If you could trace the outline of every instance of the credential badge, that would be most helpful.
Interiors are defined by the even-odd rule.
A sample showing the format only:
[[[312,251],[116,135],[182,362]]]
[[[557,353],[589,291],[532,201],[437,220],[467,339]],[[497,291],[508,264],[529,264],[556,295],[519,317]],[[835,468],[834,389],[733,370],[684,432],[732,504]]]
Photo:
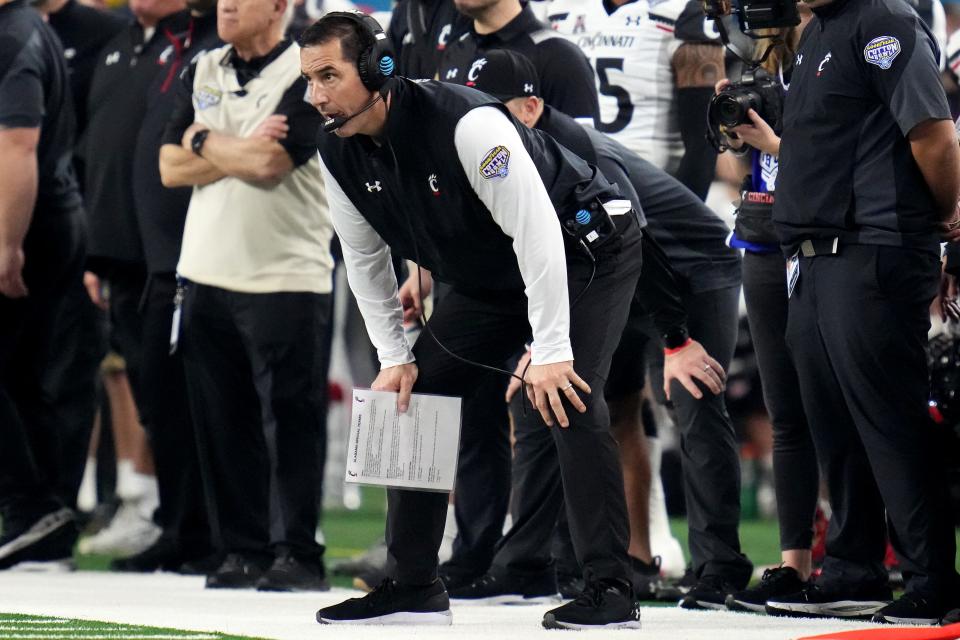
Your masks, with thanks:
[[[877,66],[885,70],[889,69],[895,59],[901,51],[901,44],[897,38],[890,36],[881,36],[871,40],[864,49],[864,57],[867,62]]]

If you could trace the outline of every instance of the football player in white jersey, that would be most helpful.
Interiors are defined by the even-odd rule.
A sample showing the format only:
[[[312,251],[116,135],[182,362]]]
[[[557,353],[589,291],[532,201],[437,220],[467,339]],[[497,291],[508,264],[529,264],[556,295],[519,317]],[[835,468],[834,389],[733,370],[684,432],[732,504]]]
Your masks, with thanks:
[[[715,153],[705,140],[705,115],[715,82],[724,76],[723,50],[712,20],[707,20],[700,3],[691,0],[544,0],[531,5],[557,31],[579,46],[589,58],[596,72],[601,115],[598,128],[657,166],[669,172],[704,199],[714,174]]]

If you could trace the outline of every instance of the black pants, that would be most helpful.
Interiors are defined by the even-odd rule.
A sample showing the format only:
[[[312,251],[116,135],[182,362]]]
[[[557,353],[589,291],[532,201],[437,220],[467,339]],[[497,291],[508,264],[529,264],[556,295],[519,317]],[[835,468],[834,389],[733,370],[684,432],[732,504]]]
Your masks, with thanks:
[[[956,583],[954,534],[948,515],[933,425],[927,413],[928,377],[924,348],[929,327],[929,306],[939,282],[939,261],[935,255],[909,249],[862,245],[841,245],[839,254],[800,259],[800,276],[790,301],[787,339],[796,365],[803,400],[833,509],[822,578],[841,581],[886,581],[882,565],[886,539],[884,507],[890,524],[890,538],[900,560],[908,591],[920,591],[934,599],[949,596]]]
[[[595,279],[571,311],[570,332],[576,372],[595,390],[592,395],[581,394],[588,411],[582,415],[567,405],[570,427],[550,430],[557,449],[576,553],[587,577],[627,578],[628,570],[626,550],[629,534],[616,444],[609,431],[609,415],[601,392],[641,268],[640,234],[631,216],[618,221],[624,234],[599,252]],[[480,298],[455,290],[448,295],[429,321],[434,334],[455,354],[497,367],[521,348],[530,334],[526,298],[519,294]],[[443,493],[389,489],[387,526],[388,568],[397,581],[415,584],[430,583],[436,576],[436,557],[443,531],[447,498]],[[483,379],[485,372],[449,357],[428,334],[423,336],[414,349],[419,369],[415,392],[460,396],[469,396]],[[568,259],[568,281],[571,299],[583,290],[592,274],[590,264],[578,255]]]
[[[747,584],[753,567],[740,550],[738,531],[739,517],[739,460],[734,433],[722,396],[714,396],[703,387],[704,399],[697,400],[675,382],[670,391],[680,427],[689,527],[689,541],[693,567],[697,575],[719,575],[736,584]],[[545,428],[539,417],[528,410],[525,417],[515,406],[515,457],[513,469],[513,526],[501,543],[493,564],[514,573],[542,571],[550,561],[552,532],[559,513],[559,478],[556,473],[556,457],[544,441]],[[684,296],[690,333],[725,369],[729,364],[736,341],[736,321],[739,287]],[[643,358],[643,348],[649,339],[659,340],[647,317],[631,317],[619,349],[635,350],[637,359]],[[650,364],[654,390],[662,394],[662,360],[658,371],[655,361]],[[560,570],[570,571],[569,560],[560,543]],[[561,532],[558,538],[562,542],[566,536]]]
[[[497,543],[501,537],[510,499],[510,475],[512,453],[510,445],[510,425],[506,402],[502,401],[509,380],[504,375],[491,373],[479,382],[476,393],[465,398],[454,502],[458,533],[454,543],[450,564],[458,570],[477,575],[484,574],[492,561]],[[421,339],[430,340],[425,334]]]
[[[797,373],[786,344],[788,309],[784,258],[780,253],[760,254],[745,252],[743,264],[743,285],[751,336],[758,363],[764,400],[773,428],[773,463],[781,550],[810,550],[813,536],[813,524],[819,491],[819,474],[813,442],[802,403]]]
[[[26,525],[47,511],[72,502],[64,500],[62,487],[72,483],[86,458],[86,443],[80,442],[80,449],[73,450],[79,439],[64,429],[57,406],[59,388],[52,367],[64,345],[53,341],[68,293],[82,277],[83,250],[81,213],[77,212],[49,219],[37,214],[24,243],[26,261],[23,276],[30,293],[26,298],[12,299],[0,296],[0,511],[7,531]]]
[[[105,271],[105,283],[109,290],[109,343],[112,350],[124,358],[125,370],[138,411],[142,411],[142,387],[143,317],[141,311],[141,305],[147,280],[146,270],[143,264],[113,262]]]
[[[321,440],[325,440],[320,413],[320,395],[326,393],[326,329],[330,318],[331,300],[328,294],[293,292],[248,294],[192,283],[188,286],[183,309],[182,346],[192,415],[211,482],[215,509],[210,515],[218,538],[215,542],[222,551],[262,555],[282,547],[304,557],[318,557],[323,551],[314,539],[318,516],[318,494],[322,480]]]
[[[175,275],[167,273],[150,275],[142,307],[142,339],[141,400],[140,412],[153,454],[159,491],[160,505],[154,519],[162,529],[164,538],[178,547],[184,557],[200,557],[210,552],[211,545],[205,498],[211,491],[204,484],[201,474],[194,427],[190,416],[182,351],[171,354],[169,343],[176,285]]]

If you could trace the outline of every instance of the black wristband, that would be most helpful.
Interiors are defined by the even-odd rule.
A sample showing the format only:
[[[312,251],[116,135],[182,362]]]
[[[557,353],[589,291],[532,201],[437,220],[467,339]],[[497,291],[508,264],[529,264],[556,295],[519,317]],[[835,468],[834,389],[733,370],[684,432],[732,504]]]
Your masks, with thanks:
[[[683,345],[689,337],[686,327],[682,326],[669,331],[662,336],[665,349],[674,349]]]
[[[208,129],[203,129],[195,133],[191,139],[191,151],[198,156],[202,156],[202,148],[210,132]]]

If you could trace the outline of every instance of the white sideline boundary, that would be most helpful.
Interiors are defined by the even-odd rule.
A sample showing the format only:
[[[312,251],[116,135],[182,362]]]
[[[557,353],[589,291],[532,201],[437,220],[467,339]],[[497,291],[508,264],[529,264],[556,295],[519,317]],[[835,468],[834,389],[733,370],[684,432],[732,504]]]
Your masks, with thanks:
[[[164,574],[124,574],[100,572],[81,572],[62,574],[14,572],[0,572],[0,612],[74,618],[252,636],[277,640],[309,640],[313,639],[386,640],[416,638],[431,640],[527,640],[533,636],[555,639],[557,635],[576,634],[575,638],[642,638],[646,640],[785,640],[822,633],[875,626],[868,623],[839,621],[783,619],[744,613],[688,611],[670,607],[646,607],[641,610],[641,631],[547,631],[539,623],[547,607],[453,606],[453,627],[371,627],[319,625],[314,618],[317,609],[359,594],[342,588],[319,594],[284,594],[241,591],[204,590],[203,578]]]

